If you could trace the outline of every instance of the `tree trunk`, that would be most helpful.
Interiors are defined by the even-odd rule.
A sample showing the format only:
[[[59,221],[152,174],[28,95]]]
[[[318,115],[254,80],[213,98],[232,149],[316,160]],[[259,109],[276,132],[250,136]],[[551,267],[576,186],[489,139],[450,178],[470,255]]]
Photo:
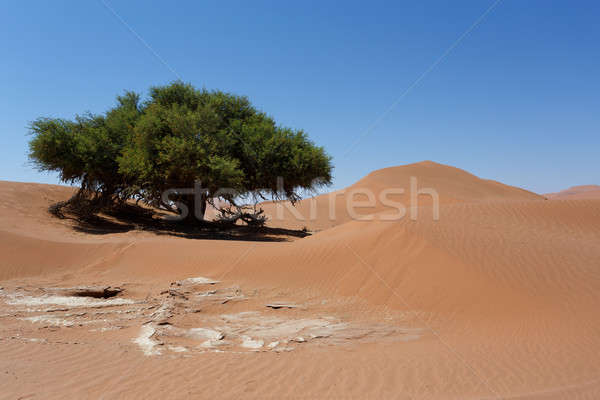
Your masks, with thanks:
[[[188,209],[188,213],[184,221],[187,223],[196,225],[201,224],[204,220],[207,202],[207,194],[199,194],[193,195],[186,195],[182,201],[186,205]]]

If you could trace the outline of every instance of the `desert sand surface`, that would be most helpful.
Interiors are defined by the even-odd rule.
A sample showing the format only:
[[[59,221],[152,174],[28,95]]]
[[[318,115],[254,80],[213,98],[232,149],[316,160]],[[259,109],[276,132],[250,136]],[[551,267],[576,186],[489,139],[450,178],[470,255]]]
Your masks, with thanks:
[[[482,179],[461,169],[429,161],[424,161],[418,163],[376,170],[349,187],[338,191],[308,198],[292,207],[285,202],[281,205],[274,203],[265,203],[263,207],[270,220],[272,225],[298,229],[305,227],[311,230],[323,230],[363,216],[391,209],[382,204],[381,194],[387,190],[385,197],[391,201],[400,203],[408,207],[412,204],[416,206],[431,205],[433,201],[432,197],[427,193],[427,189],[434,188],[438,194],[440,204],[447,204],[461,202],[529,200],[543,199],[539,195],[522,189],[510,186],[491,180]],[[365,208],[355,207],[353,216],[346,205],[352,200],[369,204],[369,192],[372,196],[371,201],[373,205]],[[415,179],[416,189],[424,193],[417,193],[417,201],[411,204],[411,177]]]
[[[48,213],[47,206],[71,196],[73,188],[0,181],[0,288],[0,399],[108,398],[341,399],[598,399],[600,390],[600,199],[552,199],[493,181],[481,179],[462,170],[430,161],[375,171],[334,197],[336,220],[329,220],[328,194],[299,202],[297,211],[308,214],[316,206],[316,217],[298,221],[287,214],[269,225],[310,229],[312,236],[273,241],[197,239],[134,229],[124,232],[85,231]],[[418,195],[417,218],[384,219],[391,212],[378,201],[360,214],[374,217],[357,220],[347,213],[346,198],[355,189],[368,189],[376,193],[391,187],[407,189],[393,199],[409,204],[410,176],[418,178],[418,188],[436,188],[440,204],[437,219],[430,194]],[[276,214],[275,204],[265,204],[268,214]]]
[[[581,185],[579,186],[574,186],[556,193],[550,193],[543,195],[550,199],[600,199],[600,185]]]

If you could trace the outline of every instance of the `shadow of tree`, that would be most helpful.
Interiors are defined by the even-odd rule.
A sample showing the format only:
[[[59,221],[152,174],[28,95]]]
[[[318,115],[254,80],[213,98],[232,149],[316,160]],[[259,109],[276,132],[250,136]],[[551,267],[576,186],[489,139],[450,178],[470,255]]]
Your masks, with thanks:
[[[231,224],[213,221],[200,221],[193,225],[179,221],[171,221],[166,218],[171,215],[168,211],[159,210],[129,203],[103,209],[99,212],[92,213],[84,211],[80,208],[72,207],[65,203],[58,203],[51,206],[49,210],[56,218],[73,220],[73,229],[79,232],[95,235],[101,235],[127,232],[132,231],[145,231],[160,235],[202,240],[230,240],[276,242],[289,241],[293,238],[302,238],[310,235],[308,231],[263,226],[259,227]]]

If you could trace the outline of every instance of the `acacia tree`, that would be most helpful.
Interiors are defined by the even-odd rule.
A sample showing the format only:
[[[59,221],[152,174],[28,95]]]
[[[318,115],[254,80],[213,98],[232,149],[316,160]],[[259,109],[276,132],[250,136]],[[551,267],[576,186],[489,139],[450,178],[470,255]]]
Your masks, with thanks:
[[[118,105],[104,116],[79,117],[74,121],[39,119],[32,124],[33,139],[30,143],[30,156],[41,169],[58,171],[64,181],[81,183],[82,187],[100,191],[104,196],[125,198],[137,196],[152,205],[169,207],[176,201],[188,209],[188,220],[195,220],[195,216],[203,217],[208,202],[219,196],[237,207],[237,199],[249,195],[297,201],[302,191],[331,183],[331,160],[322,147],[315,146],[304,132],[278,126],[272,118],[253,107],[247,98],[218,91],[199,90],[180,81],[170,85],[151,88],[149,99],[140,105],[138,95],[130,93],[118,98]],[[196,185],[201,185],[203,191],[193,194],[187,192]],[[166,202],[163,194],[168,190],[174,195]]]

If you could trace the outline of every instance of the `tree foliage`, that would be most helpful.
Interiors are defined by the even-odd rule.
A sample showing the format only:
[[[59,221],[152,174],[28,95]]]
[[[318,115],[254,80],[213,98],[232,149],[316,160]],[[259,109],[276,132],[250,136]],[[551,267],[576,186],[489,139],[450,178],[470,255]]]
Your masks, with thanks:
[[[219,196],[235,207],[240,198],[251,195],[260,198],[288,199],[294,202],[299,199],[302,190],[310,190],[331,183],[331,160],[322,147],[315,146],[303,131],[278,126],[272,118],[253,107],[247,98],[218,91],[199,90],[180,81],[167,86],[151,87],[148,100],[140,103],[140,96],[130,91],[117,98],[117,104],[104,115],[85,114],[72,121],[60,119],[40,118],[31,123],[30,158],[40,170],[57,171],[62,181],[80,184],[82,192],[109,202],[137,197],[152,205],[170,207],[176,200],[188,208],[191,218],[196,214],[202,217],[207,203]],[[194,201],[194,195],[180,189],[191,189],[198,183],[203,189],[200,201]],[[168,189],[175,196],[166,201],[163,195]]]
[[[127,197],[126,193],[130,183],[119,171],[118,159],[126,143],[132,135],[133,129],[141,113],[138,107],[139,95],[129,92],[122,96],[117,97],[118,105],[103,115],[95,115],[91,114],[77,115],[73,121],[61,119],[40,118],[31,123],[30,130],[33,136],[29,144],[29,157],[40,170],[58,172],[61,180],[68,183],[79,183],[82,190],[91,195],[98,195],[107,201],[113,196]]]

